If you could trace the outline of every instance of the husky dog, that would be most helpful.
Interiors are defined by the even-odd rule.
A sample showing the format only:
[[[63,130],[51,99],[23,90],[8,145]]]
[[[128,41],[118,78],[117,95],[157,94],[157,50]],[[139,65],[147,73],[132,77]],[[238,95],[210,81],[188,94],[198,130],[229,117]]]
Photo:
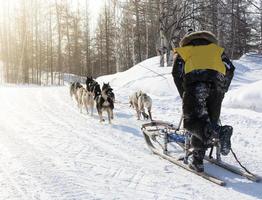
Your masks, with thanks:
[[[87,75],[86,83],[86,87],[87,91],[91,92],[91,85],[94,81],[91,75],[90,79]]]
[[[109,85],[109,81],[106,85],[106,83],[103,83],[102,91],[103,90],[107,90],[108,92],[107,93],[109,97],[113,100],[114,103],[115,101],[115,94],[113,92],[113,88]]]
[[[77,102],[77,105],[80,110],[81,114],[82,112],[82,97],[85,90],[86,89],[82,86],[83,87],[77,88],[75,97]]]
[[[108,115],[108,119],[109,123],[111,123],[111,119],[113,119],[113,116],[114,102],[111,96],[108,95],[113,91],[105,87],[105,83],[103,86],[104,89],[100,92],[102,93],[95,97],[96,105],[98,113],[100,120],[100,122],[104,121],[102,114],[103,111],[106,111]]]
[[[139,121],[140,117],[140,113],[138,107],[138,99],[139,97],[142,93],[142,91],[138,91],[134,93],[129,97],[129,99],[130,107],[134,108],[136,110],[137,114],[137,118]]]
[[[140,120],[142,113],[143,118],[146,119],[150,118],[151,122],[152,120],[151,110],[152,106],[152,100],[145,92],[144,94],[141,90],[134,93],[134,94],[129,97],[130,108],[131,107],[132,107],[136,110],[137,114],[137,119]],[[145,112],[145,108],[147,108],[149,114],[148,116]]]
[[[152,121],[151,109],[152,107],[152,101],[151,97],[146,94],[147,93],[142,93],[138,98],[138,108],[139,112],[143,115],[144,119],[148,119],[148,115],[145,112],[145,108],[147,109],[149,116],[150,120]]]
[[[88,91],[84,88],[80,88],[78,91],[81,96],[79,99],[78,103],[78,107],[79,107],[81,113],[82,113],[82,109],[84,106],[88,114],[88,108],[90,108],[91,112],[91,116],[93,116],[94,101],[92,93]]]
[[[90,90],[95,100],[100,94],[101,96],[101,91],[100,86],[94,79],[93,82],[90,83]]]
[[[70,89],[70,96],[73,98],[74,95],[76,99],[77,97],[76,98],[77,90],[77,89],[83,87],[79,82],[73,82],[72,84],[71,82]]]

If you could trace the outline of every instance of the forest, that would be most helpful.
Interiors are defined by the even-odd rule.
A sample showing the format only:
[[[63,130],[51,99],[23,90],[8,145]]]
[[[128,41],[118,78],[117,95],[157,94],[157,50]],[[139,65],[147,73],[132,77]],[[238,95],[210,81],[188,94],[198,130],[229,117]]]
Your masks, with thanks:
[[[232,59],[237,59],[247,52],[262,52],[262,0],[100,0],[102,5],[94,22],[91,10],[95,0],[0,0],[0,59],[2,63],[2,69],[1,82],[12,83],[47,85],[64,85],[64,75],[89,76],[97,77],[103,75],[124,71],[144,60],[160,54],[162,49],[166,49],[168,65],[172,65],[172,48],[178,45],[180,40],[188,29],[199,30],[207,30],[212,32],[217,36],[220,46],[224,47],[228,56]]]

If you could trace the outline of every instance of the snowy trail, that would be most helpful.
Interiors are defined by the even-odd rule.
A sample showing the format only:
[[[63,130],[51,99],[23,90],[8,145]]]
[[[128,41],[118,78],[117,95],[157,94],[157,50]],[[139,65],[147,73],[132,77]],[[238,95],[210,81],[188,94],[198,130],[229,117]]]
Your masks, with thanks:
[[[143,143],[139,134],[139,128],[137,128],[137,136],[132,138],[134,129],[127,126],[119,125],[103,125],[99,124],[97,119],[93,119],[79,114],[76,109],[62,114],[66,107],[66,103],[60,104],[61,99],[54,95],[48,96],[55,99],[47,99],[43,103],[43,97],[51,94],[52,88],[44,95],[38,92],[33,98],[30,89],[26,88],[24,92],[30,91],[28,95],[30,102],[34,102],[27,107],[25,98],[20,97],[21,105],[6,100],[6,105],[1,109],[14,114],[8,117],[5,112],[1,116],[1,120],[6,126],[6,130],[2,129],[1,140],[6,150],[0,152],[9,152],[11,157],[7,157],[7,153],[2,154],[3,160],[13,160],[11,167],[15,167],[19,163],[22,168],[16,169],[13,173],[17,173],[13,182],[18,182],[22,175],[27,176],[32,175],[36,176],[36,183],[33,183],[33,187],[41,188],[42,197],[47,193],[51,198],[58,199],[82,199],[97,198],[96,195],[106,197],[113,198],[112,194],[108,196],[111,191],[117,190],[119,185],[125,185],[127,189],[135,191],[145,173],[140,168],[143,161],[142,156],[148,155]],[[24,182],[16,186],[19,198],[27,199],[36,195],[40,195],[38,191],[33,192],[30,183]],[[137,153],[137,147],[129,143],[137,137],[144,153]],[[119,126],[121,131],[131,129],[131,137],[127,134],[123,139],[119,134]],[[68,108],[75,106],[69,98]],[[132,163],[139,157],[140,163]],[[44,125],[43,129],[39,129],[40,125]],[[92,123],[87,123],[88,118]],[[6,166],[3,168],[8,169],[10,166]],[[152,195],[150,189],[148,194]],[[52,101],[52,105],[47,103]],[[52,108],[53,104],[57,108]],[[22,115],[27,112],[27,116]],[[99,193],[96,191],[99,187]],[[118,186],[114,189],[114,185]],[[101,193],[103,190],[105,194]]]
[[[171,164],[151,154],[145,144],[140,129],[141,122],[137,121],[126,103],[128,95],[123,92],[117,92],[117,98],[121,103],[116,104],[115,113],[116,117],[112,125],[99,123],[97,113],[93,118],[86,114],[80,114],[75,103],[70,98],[67,87],[38,87],[31,86],[27,87],[0,87],[1,110],[0,121],[0,199],[71,199],[176,199],[234,199],[257,199],[262,198],[262,184],[256,184],[222,170],[210,166],[210,170],[215,170],[229,183],[227,188],[216,186]],[[179,120],[180,103],[166,104],[171,99],[155,98],[154,115],[162,120],[171,115],[174,122]],[[257,116],[253,113],[248,119],[242,117],[237,110],[225,110],[223,117],[225,121],[229,120],[233,114],[235,124],[242,123],[252,120],[252,125],[249,129],[249,134],[253,134],[260,145],[262,140],[261,135],[251,133],[260,130],[262,122],[261,115]],[[254,164],[246,158],[259,152],[259,148],[255,148],[247,153],[253,139],[243,139],[243,131],[237,128],[236,142],[245,144],[244,148],[240,150],[241,157],[248,162],[248,167],[261,174],[261,169],[257,169],[261,164],[261,156],[252,158]]]

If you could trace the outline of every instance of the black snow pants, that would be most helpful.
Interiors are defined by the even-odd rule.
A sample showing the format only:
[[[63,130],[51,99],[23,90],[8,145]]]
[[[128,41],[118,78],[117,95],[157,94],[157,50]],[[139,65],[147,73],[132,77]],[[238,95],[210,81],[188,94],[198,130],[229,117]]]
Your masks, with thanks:
[[[203,159],[206,149],[206,142],[208,138],[208,134],[206,131],[213,127],[218,125],[220,114],[222,101],[224,97],[224,92],[213,83],[211,82],[195,82],[184,86],[183,103],[184,127],[186,129],[192,133],[191,144],[195,151],[200,151],[201,157],[200,159]]]

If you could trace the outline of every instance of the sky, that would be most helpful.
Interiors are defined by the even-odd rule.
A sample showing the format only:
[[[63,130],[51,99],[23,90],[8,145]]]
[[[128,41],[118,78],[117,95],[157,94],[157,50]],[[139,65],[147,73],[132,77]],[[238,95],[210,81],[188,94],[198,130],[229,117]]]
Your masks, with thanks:
[[[90,22],[91,30],[94,30],[96,26],[97,21],[99,14],[100,10],[105,3],[105,0],[89,0],[89,6],[90,18]],[[86,0],[81,0],[84,1]]]
[[[105,3],[106,1],[110,1],[108,0],[67,0],[70,4],[70,5],[74,7],[73,9],[76,8],[79,1],[79,5],[83,8],[85,8],[86,4],[87,1],[88,3],[89,11],[90,25],[91,30],[94,30],[96,26],[99,13],[102,7]],[[0,19],[2,16],[1,12],[3,8],[7,8],[8,3],[10,7],[15,9],[16,8],[22,3],[22,0],[0,0]],[[58,2],[60,1],[64,1],[62,0],[58,0]],[[49,1],[53,1],[55,0],[51,0]]]
[[[81,7],[85,8],[86,4],[87,1],[88,3],[90,24],[91,32],[93,33],[97,25],[97,20],[99,16],[100,11],[103,6],[104,4],[105,6],[105,1],[110,1],[108,0],[75,0],[69,0],[76,10],[77,8],[78,2]]]
[[[90,12],[93,14],[91,15],[96,15],[98,14],[100,9],[105,2],[105,0],[89,0],[89,4]]]

